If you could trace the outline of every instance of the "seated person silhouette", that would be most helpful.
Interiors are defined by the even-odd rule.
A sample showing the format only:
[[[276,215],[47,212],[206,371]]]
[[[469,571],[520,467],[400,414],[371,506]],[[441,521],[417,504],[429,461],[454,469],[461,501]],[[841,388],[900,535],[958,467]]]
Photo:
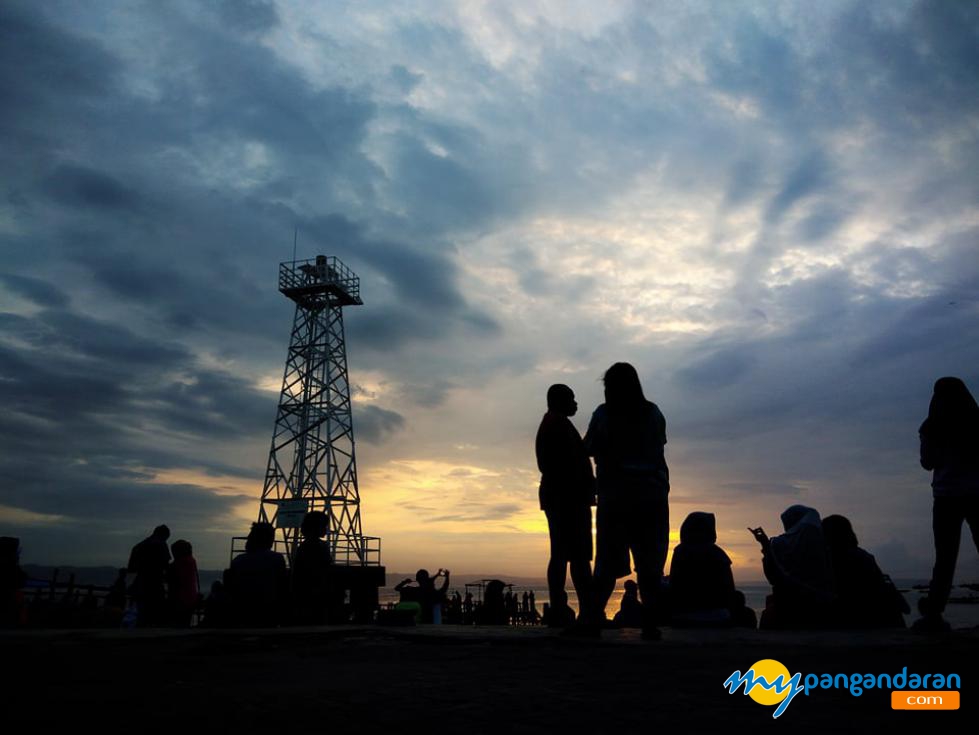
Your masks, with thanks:
[[[591,581],[592,535],[591,506],[595,505],[595,486],[591,463],[580,434],[569,418],[577,413],[577,405],[572,389],[562,384],[554,384],[547,391],[547,411],[541,421],[535,440],[536,459],[541,475],[539,490],[540,507],[545,513],[549,529],[550,553],[547,569],[547,576],[551,610],[549,625],[555,627],[568,625],[574,622],[574,613],[569,606],[565,585],[568,565],[581,610],[590,608]]]
[[[902,614],[911,610],[889,578],[880,569],[873,556],[858,546],[858,540],[848,519],[840,515],[830,515],[823,519],[822,526],[833,571],[837,594],[835,624],[843,628],[871,628],[906,627]]]
[[[792,505],[780,515],[786,533],[769,539],[762,528],[749,529],[761,545],[763,569],[772,587],[760,625],[761,629],[791,629],[824,628],[831,624],[835,593],[831,568],[818,512],[814,509],[800,505]]]
[[[638,584],[632,580],[626,580],[624,584],[624,592],[620,604],[620,608],[613,618],[612,622],[615,627],[622,628],[641,628],[643,624],[643,611],[642,604],[639,598],[639,591]]]
[[[273,550],[275,530],[269,522],[255,522],[252,526],[246,542],[245,552],[233,558],[228,575],[228,587],[233,623],[240,627],[275,627],[281,622],[288,588],[288,575],[284,557]]]
[[[758,621],[755,611],[746,605],[746,599],[744,593],[737,589],[734,594],[734,604],[732,609],[733,617],[732,623],[734,627],[743,627],[753,629],[758,628]]]
[[[691,512],[680,527],[680,542],[674,550],[670,570],[669,596],[672,622],[674,626],[713,627],[725,627],[732,624],[735,599],[735,588],[730,558],[717,544],[715,516],[710,512]]]
[[[329,544],[322,539],[328,532],[328,518],[323,511],[313,511],[306,514],[301,525],[301,532],[303,539],[296,549],[292,567],[292,588],[293,614],[297,623],[304,625],[321,625],[327,623],[331,600],[330,575],[332,560]]]

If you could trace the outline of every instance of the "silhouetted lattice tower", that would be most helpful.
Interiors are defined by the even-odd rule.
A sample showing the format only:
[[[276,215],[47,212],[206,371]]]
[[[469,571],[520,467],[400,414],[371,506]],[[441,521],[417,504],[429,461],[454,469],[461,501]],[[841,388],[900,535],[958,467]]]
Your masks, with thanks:
[[[329,519],[328,539],[335,564],[348,567],[373,567],[371,575],[350,575],[350,588],[356,588],[359,578],[384,581],[380,558],[380,538],[363,536],[342,307],[360,305],[359,278],[336,258],[319,255],[313,260],[284,262],[279,267],[279,291],[296,303],[295,312],[258,519],[272,522],[290,560],[300,537],[299,524],[308,511],[323,511]]]

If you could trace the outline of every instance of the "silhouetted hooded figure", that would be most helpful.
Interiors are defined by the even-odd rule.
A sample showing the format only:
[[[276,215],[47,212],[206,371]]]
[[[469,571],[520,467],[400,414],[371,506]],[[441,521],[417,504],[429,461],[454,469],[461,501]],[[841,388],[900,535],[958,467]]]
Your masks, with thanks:
[[[16,627],[19,623],[19,608],[18,595],[26,580],[26,576],[19,566],[19,539],[14,537],[0,537],[0,628]]]
[[[762,628],[794,628],[825,627],[831,623],[835,592],[831,568],[818,512],[814,509],[800,505],[792,505],[780,515],[786,533],[770,539],[770,544],[763,543],[763,569],[772,587],[772,607],[767,609],[762,619]]]
[[[691,512],[680,527],[680,542],[674,550],[670,571],[670,599],[671,613],[675,624],[684,622],[722,625],[730,623],[731,618],[730,609],[733,605],[735,588],[730,558],[716,543],[715,515],[705,512]]]
[[[320,625],[328,622],[331,596],[330,585],[330,573],[332,566],[332,557],[329,545],[323,538],[328,532],[328,517],[321,511],[311,511],[305,516],[301,526],[303,539],[296,549],[292,567],[292,592],[295,617],[298,623],[305,625]]]
[[[858,546],[858,540],[848,519],[840,515],[830,515],[822,520],[822,529],[829,553],[836,585],[837,601],[836,625],[846,628],[867,628],[906,627],[901,613],[911,611],[888,577],[881,571],[873,556]]]
[[[274,627],[281,622],[288,584],[287,568],[283,556],[273,550],[275,535],[275,530],[271,524],[263,522],[255,522],[246,541],[246,550],[233,559],[227,576],[233,623],[241,627]]]
[[[644,639],[658,639],[660,635],[655,623],[658,613],[662,574],[668,550],[669,526],[669,471],[665,460],[666,422],[658,407],[645,398],[635,367],[627,363],[615,363],[604,374],[605,401],[593,414],[584,440],[587,451],[596,459],[598,502],[595,577],[594,581],[595,617],[601,618],[617,579],[631,573],[630,550],[635,561],[638,583],[646,620],[643,631]]]
[[[167,542],[171,532],[165,524],[156,527],[151,535],[133,547],[128,564],[128,570],[136,575],[132,588],[132,597],[137,605],[137,626],[148,626],[164,624],[166,617],[166,592],[165,585],[168,567],[171,557]]]
[[[933,472],[933,529],[935,549],[935,562],[928,596],[918,603],[925,618],[915,623],[915,629],[939,629],[947,627],[941,618],[951,589],[958,554],[963,520],[968,523],[974,543],[979,550],[979,407],[963,381],[954,377],[943,377],[936,382],[927,417],[919,428],[921,467]]]

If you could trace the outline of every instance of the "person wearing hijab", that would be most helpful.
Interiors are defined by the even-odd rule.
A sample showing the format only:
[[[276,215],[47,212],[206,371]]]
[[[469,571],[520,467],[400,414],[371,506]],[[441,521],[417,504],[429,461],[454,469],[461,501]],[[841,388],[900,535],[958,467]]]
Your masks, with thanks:
[[[193,547],[187,540],[178,540],[171,545],[173,560],[168,568],[168,593],[173,623],[178,627],[190,627],[193,618],[193,614],[199,602],[199,591],[200,585],[197,564],[193,554]]]
[[[783,629],[825,627],[831,623],[832,606],[835,598],[835,588],[819,515],[815,509],[800,505],[792,505],[782,513],[781,518],[785,532],[769,540],[762,528],[750,529],[761,545],[763,554],[763,570],[772,587],[772,592],[762,616],[760,628]]]
[[[604,375],[605,402],[594,411],[584,440],[586,449],[596,460],[597,514],[596,558],[593,589],[596,620],[604,618],[606,605],[617,579],[631,574],[630,551],[635,562],[644,618],[642,638],[658,641],[661,635],[655,623],[661,608],[662,576],[668,549],[669,525],[669,471],[665,460],[666,422],[659,408],[645,398],[636,369],[631,364],[619,362],[611,366]]]
[[[671,619],[675,625],[725,626],[731,623],[735,589],[730,558],[717,544],[715,517],[712,513],[691,512],[680,527],[680,542],[674,550],[670,570],[670,599]]]
[[[921,467],[933,472],[933,528],[935,551],[935,561],[928,595],[918,602],[923,617],[912,626],[917,630],[941,630],[949,628],[942,616],[951,590],[958,554],[963,521],[968,523],[975,545],[979,550],[979,407],[963,381],[955,377],[944,377],[936,381],[927,417],[919,429]]]
[[[821,521],[836,585],[837,597],[835,625],[842,628],[871,628],[906,627],[901,613],[908,613],[910,609],[887,575],[882,572],[872,555],[860,547],[851,523],[846,517],[839,515],[829,515]]]

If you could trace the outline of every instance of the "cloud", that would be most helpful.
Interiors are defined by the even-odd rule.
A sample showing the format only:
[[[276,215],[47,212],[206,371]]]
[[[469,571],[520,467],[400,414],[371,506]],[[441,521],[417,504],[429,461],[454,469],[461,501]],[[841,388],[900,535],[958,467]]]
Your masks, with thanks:
[[[12,291],[43,307],[64,308],[68,303],[68,296],[51,284],[41,279],[11,274],[0,274],[0,280]]]
[[[394,434],[402,430],[406,424],[404,417],[400,414],[394,411],[387,410],[375,405],[369,404],[354,406],[356,435],[361,439],[371,443],[382,443]]]

